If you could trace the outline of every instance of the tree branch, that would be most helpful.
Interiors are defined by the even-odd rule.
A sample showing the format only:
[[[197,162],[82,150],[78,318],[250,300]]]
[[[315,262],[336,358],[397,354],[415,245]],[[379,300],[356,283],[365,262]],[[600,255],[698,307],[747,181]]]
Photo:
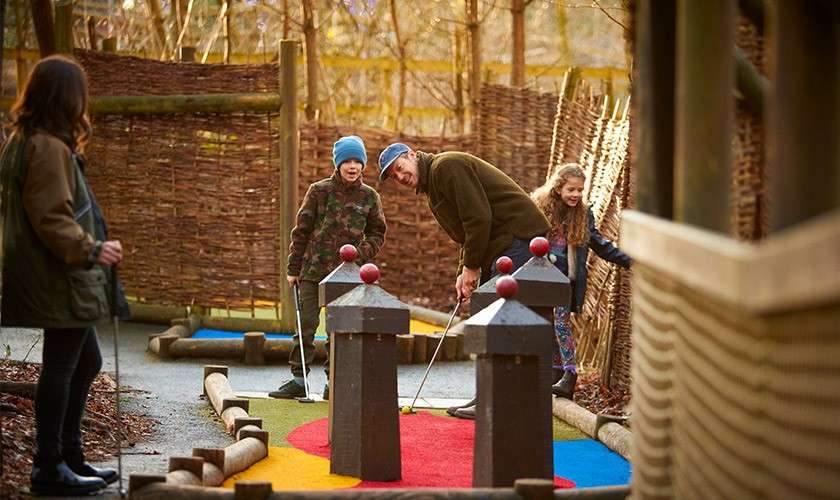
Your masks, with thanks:
[[[607,17],[618,25],[626,31],[629,31],[629,29],[615,18],[602,7],[598,0],[592,0],[592,1],[599,10],[604,13]]]

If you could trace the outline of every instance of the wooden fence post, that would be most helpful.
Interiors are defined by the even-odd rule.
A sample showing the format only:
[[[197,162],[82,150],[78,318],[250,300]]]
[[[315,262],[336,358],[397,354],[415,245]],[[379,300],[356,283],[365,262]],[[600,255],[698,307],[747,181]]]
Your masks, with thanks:
[[[298,195],[299,129],[297,99],[296,60],[298,49],[298,42],[291,40],[281,40],[280,45],[280,91],[282,103],[280,124],[280,168],[281,172],[280,235],[278,256],[285,270],[289,256],[290,236],[298,206]],[[285,331],[295,331],[295,309],[290,288],[286,282],[285,275],[280,275],[278,284],[281,306],[281,322]]]
[[[63,54],[72,54],[74,49],[73,28],[73,2],[70,0],[60,0],[55,3],[55,22],[54,26],[55,34],[55,47],[56,53]]]
[[[737,6],[734,0],[720,0],[699,2],[680,0],[677,5],[677,30],[675,180],[675,200],[674,213],[676,220],[710,230],[728,234],[730,223],[729,197],[734,115],[735,64],[734,59],[735,25]]]

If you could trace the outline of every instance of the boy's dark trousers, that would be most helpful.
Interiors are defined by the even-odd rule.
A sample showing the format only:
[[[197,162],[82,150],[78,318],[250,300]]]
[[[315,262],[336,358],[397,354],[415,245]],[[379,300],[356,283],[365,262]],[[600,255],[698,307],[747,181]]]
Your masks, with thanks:
[[[320,307],[318,293],[318,282],[306,280],[299,280],[299,287],[301,326],[304,346],[303,346],[308,374],[315,356],[314,337],[319,324],[320,316]],[[293,340],[293,348],[290,353],[289,362],[293,376],[298,377],[303,377],[303,373],[300,354],[299,338],[296,333]],[[327,358],[324,364],[326,374],[329,375],[329,336],[327,336],[326,346]]]

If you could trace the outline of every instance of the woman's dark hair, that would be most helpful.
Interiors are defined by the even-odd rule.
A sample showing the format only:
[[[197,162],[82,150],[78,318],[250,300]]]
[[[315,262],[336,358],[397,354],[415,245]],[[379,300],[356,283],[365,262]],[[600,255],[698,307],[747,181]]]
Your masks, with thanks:
[[[52,134],[68,144],[71,149],[81,153],[91,133],[91,127],[87,112],[88,102],[88,90],[85,72],[79,64],[65,57],[56,55],[42,59],[36,64],[30,74],[23,90],[12,107],[10,129],[28,136],[39,130]]]

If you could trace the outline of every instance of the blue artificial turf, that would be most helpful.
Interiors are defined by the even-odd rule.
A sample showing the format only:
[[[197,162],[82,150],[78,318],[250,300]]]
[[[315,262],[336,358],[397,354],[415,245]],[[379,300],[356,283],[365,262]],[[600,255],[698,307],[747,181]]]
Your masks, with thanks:
[[[579,440],[554,441],[554,475],[574,481],[577,487],[615,486],[628,484],[631,476],[631,470],[630,463],[618,454],[614,452],[601,443],[592,439],[583,439]]]
[[[209,329],[203,328],[195,332],[190,338],[197,339],[229,339],[242,338],[245,332],[237,331],[229,331]],[[292,334],[272,333],[266,333],[266,339],[292,339]],[[327,336],[321,335],[316,335],[315,339],[325,340]]]

